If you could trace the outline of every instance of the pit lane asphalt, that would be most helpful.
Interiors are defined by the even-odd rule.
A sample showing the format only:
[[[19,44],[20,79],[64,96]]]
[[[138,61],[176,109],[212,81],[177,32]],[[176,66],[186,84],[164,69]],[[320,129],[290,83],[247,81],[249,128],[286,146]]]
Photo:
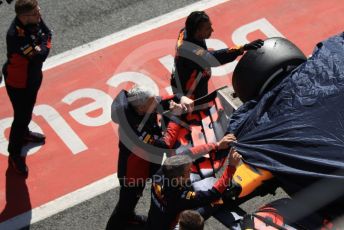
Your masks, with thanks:
[[[102,0],[84,0],[80,1],[70,0],[42,0],[40,3],[44,20],[54,32],[53,36],[53,49],[50,56],[54,55],[97,39],[137,24],[144,21],[169,12],[197,1],[185,0],[166,1],[162,0],[118,0],[114,1]],[[41,221],[30,226],[31,230],[52,229],[73,229],[77,230],[84,229],[105,229],[107,221],[117,202],[119,193],[119,189],[117,188],[112,190]],[[14,16],[14,2],[10,6],[4,2],[0,7],[0,38],[2,41],[0,44],[0,62],[2,66],[6,59],[6,47],[5,40],[6,32]],[[272,200],[285,196],[282,190],[278,190],[275,196],[269,195],[262,198],[256,198],[249,201],[240,207],[249,212],[262,205]],[[147,214],[150,203],[149,184],[144,191],[144,195],[137,207],[137,212],[141,214]],[[206,223],[206,229],[224,229],[226,228],[212,217]]]

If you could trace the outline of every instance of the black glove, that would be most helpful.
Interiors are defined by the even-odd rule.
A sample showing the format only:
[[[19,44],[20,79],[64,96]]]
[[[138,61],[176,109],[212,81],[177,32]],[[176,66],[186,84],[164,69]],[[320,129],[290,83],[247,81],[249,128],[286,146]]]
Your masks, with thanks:
[[[243,49],[246,51],[249,50],[255,50],[262,47],[264,45],[264,41],[260,39],[258,39],[256,40],[244,45]]]

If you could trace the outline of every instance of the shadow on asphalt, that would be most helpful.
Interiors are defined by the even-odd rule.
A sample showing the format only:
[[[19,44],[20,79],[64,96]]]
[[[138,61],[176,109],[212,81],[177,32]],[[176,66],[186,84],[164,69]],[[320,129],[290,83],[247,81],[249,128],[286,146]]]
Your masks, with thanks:
[[[28,226],[20,229],[26,229],[24,230],[30,229],[29,224],[30,226],[31,217],[32,215],[30,211],[32,209],[29,192],[28,188],[26,184],[26,177],[17,173],[9,161],[8,167],[6,173],[6,204],[4,210],[1,211],[0,216],[0,222],[6,221],[12,217],[17,215],[21,213],[25,213],[21,219],[21,226]]]

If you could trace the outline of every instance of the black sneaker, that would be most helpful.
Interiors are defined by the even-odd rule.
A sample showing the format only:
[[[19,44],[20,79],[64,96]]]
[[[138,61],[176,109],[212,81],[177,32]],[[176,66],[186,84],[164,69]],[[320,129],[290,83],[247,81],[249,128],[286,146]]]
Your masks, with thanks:
[[[27,135],[25,135],[24,140],[24,141],[29,142],[40,143],[44,143],[46,138],[45,135],[40,133],[29,131]]]
[[[129,218],[127,223],[128,225],[145,226],[145,225],[147,221],[147,217],[143,215],[139,215],[135,214],[133,215]]]
[[[25,162],[25,158],[20,156],[9,156],[9,159],[12,165],[17,172],[25,176],[28,176],[28,168]]]

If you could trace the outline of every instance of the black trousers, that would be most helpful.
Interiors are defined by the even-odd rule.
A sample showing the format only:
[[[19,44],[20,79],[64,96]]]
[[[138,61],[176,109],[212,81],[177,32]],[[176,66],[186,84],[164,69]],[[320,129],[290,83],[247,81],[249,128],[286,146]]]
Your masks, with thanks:
[[[38,91],[40,86],[33,87],[29,88],[16,88],[6,85],[6,89],[12,105],[14,113],[14,119],[12,123],[11,128],[9,139],[8,151],[11,156],[20,155],[24,142],[24,137],[29,131],[28,126],[32,118],[32,114],[33,110],[36,100]]]
[[[106,230],[118,230],[125,229],[126,226],[131,217],[135,214],[135,208],[140,198],[145,187],[145,183],[141,180],[144,183],[135,184],[130,186],[130,183],[125,183],[124,178],[130,178],[130,171],[134,171],[141,170],[145,171],[148,170],[144,167],[148,167],[149,175],[144,176],[141,178],[151,178],[161,166],[160,164],[149,163],[147,164],[143,164],[139,167],[136,165],[131,165],[128,159],[131,154],[125,154],[121,152],[119,153],[118,170],[118,174],[120,185],[120,190],[119,199],[117,204],[110,218],[107,223]]]
[[[128,187],[124,186],[120,186],[120,189],[119,200],[110,218],[107,223],[106,230],[118,230],[125,229],[127,223],[131,216],[135,214],[134,211],[139,199],[142,195],[143,189],[144,191],[144,186]]]

